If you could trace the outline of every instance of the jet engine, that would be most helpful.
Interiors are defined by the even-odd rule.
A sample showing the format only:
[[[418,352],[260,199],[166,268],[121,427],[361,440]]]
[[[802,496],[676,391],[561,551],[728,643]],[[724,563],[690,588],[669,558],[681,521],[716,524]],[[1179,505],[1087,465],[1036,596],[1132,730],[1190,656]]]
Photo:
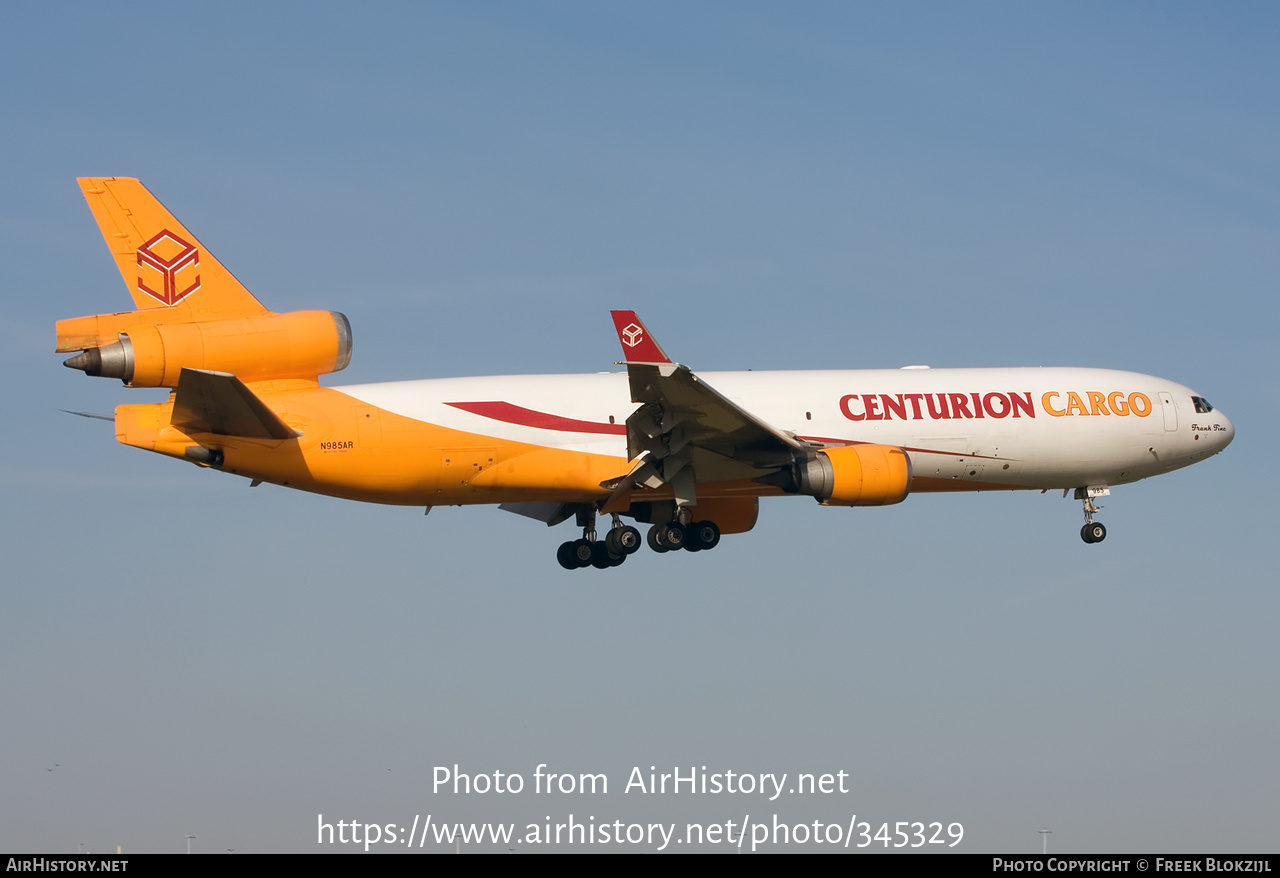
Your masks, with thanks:
[[[232,373],[244,381],[297,378],[314,379],[319,375],[342,370],[349,363],[353,346],[349,320],[340,312],[316,310],[206,321],[165,323],[139,321],[119,330],[114,342],[107,343],[102,330],[119,320],[116,314],[58,322],[59,350],[73,350],[83,346],[83,352],[63,363],[89,375],[116,378],[134,387],[176,387],[183,368]]]
[[[767,478],[768,483],[777,484],[787,492],[814,496],[821,504],[829,506],[872,506],[896,504],[905,499],[911,488],[912,472],[910,459],[903,449],[895,446],[866,444],[819,449],[814,457],[794,464],[788,469]]]

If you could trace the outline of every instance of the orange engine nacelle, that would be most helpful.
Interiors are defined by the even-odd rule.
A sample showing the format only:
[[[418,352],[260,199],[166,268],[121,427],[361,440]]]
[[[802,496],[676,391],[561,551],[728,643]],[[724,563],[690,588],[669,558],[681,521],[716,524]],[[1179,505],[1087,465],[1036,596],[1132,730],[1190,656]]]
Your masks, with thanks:
[[[786,490],[813,496],[825,506],[871,506],[897,504],[905,499],[911,488],[912,472],[910,458],[901,447],[868,444],[834,447],[819,450],[815,458],[795,467],[792,471]]]
[[[746,533],[755,527],[759,512],[759,499],[755,497],[728,497],[724,498],[700,498],[696,506],[688,507],[690,521],[710,520],[716,524],[723,535]],[[674,501],[644,501],[630,504],[625,514],[643,523],[657,524],[669,522],[676,518],[677,508]]]
[[[710,520],[716,524],[723,535],[746,533],[754,527],[758,520],[759,508],[759,499],[754,497],[734,497],[732,498],[709,498],[699,500],[696,506],[690,508],[691,520]]]
[[[181,369],[188,368],[232,373],[244,381],[298,378],[310,379],[343,369],[350,360],[352,344],[349,322],[342,313],[318,310],[195,322],[160,323],[140,321],[119,327],[119,314],[60,321],[58,325],[58,350],[84,349],[83,353],[66,361],[66,365],[96,376],[117,378],[134,387],[177,387]],[[103,331],[114,322],[117,340],[107,343]]]

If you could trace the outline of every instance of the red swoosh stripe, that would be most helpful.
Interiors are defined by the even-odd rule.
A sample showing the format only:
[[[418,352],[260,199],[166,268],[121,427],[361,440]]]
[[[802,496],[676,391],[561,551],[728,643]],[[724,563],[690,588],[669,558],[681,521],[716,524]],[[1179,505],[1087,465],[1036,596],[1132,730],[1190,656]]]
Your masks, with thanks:
[[[452,402],[447,405],[487,418],[513,424],[541,429],[569,432],[620,435],[626,435],[626,424],[599,423],[569,418],[533,410],[502,401],[480,401],[476,402]]]
[[[909,452],[936,454],[955,457],[995,460],[1006,460],[1006,458],[996,456],[973,454],[948,450],[939,450],[907,446],[898,446]],[[799,436],[800,439],[816,441],[829,445],[893,444],[891,443],[877,443],[873,442],[810,436]]]

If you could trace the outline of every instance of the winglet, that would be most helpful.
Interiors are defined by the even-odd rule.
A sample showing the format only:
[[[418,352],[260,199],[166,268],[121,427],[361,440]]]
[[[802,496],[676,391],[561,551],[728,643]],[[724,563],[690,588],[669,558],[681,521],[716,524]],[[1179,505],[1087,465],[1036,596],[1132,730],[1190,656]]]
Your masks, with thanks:
[[[668,363],[672,362],[649,332],[635,312],[630,310],[618,310],[611,313],[626,362],[657,363]]]

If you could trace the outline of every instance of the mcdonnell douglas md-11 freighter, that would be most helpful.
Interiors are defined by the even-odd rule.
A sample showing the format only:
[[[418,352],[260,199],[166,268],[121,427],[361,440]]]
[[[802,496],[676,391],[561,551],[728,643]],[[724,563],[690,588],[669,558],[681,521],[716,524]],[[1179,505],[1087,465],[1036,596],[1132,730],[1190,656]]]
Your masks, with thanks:
[[[582,535],[559,546],[558,560],[565,568],[617,566],[647,542],[655,552],[710,550],[726,535],[752,530],[760,498],[802,494],[826,506],[876,506],[900,503],[912,492],[1064,489],[1084,503],[1083,541],[1096,544],[1107,535],[1094,501],[1114,487],[1190,465],[1222,450],[1233,440],[1233,425],[1199,393],[1171,381],[1135,373],[1083,368],[1020,368],[696,373],[669,358],[634,311],[611,312],[627,370],[618,373],[451,378],[339,387],[320,387],[319,376],[344,369],[352,354],[348,319],[332,311],[270,312],[134,178],[85,178],[78,180],[138,310],[58,321],[57,351],[77,353],[65,365],[130,386],[170,388],[166,403],[117,406],[113,420],[119,442],[250,479],[353,500],[411,506],[490,504],[554,525],[573,518]],[[651,525],[646,538],[623,518]],[[600,515],[609,521],[602,539],[596,525]]]

